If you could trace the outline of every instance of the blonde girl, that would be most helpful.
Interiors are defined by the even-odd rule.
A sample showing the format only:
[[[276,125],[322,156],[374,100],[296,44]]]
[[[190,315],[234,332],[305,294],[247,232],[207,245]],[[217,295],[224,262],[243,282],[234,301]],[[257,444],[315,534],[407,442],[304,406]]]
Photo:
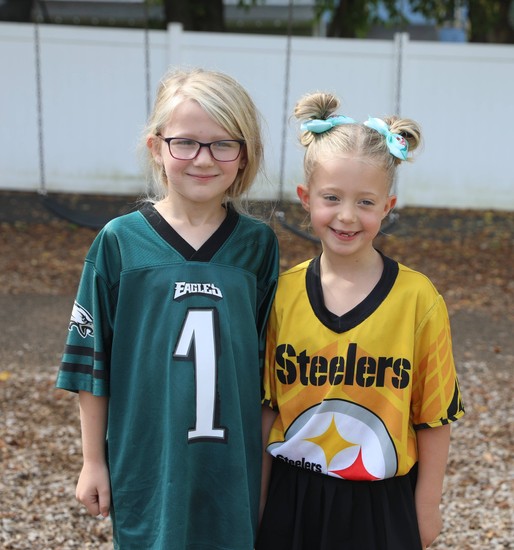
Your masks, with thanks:
[[[267,499],[256,549],[263,550],[410,550],[429,547],[441,529],[440,500],[450,437],[450,423],[464,415],[452,356],[449,321],[443,298],[425,276],[404,266],[374,248],[373,243],[384,219],[397,202],[391,188],[397,168],[420,143],[422,131],[415,121],[395,117],[371,118],[361,124],[339,112],[339,100],[330,93],[313,93],[300,99],[294,113],[302,123],[300,141],[305,148],[305,183],[297,187],[299,197],[322,244],[322,254],[281,274],[268,326],[263,421],[267,450],[263,471],[263,486]]]
[[[83,465],[76,491],[77,498],[93,516],[112,517],[114,547],[123,550],[178,550],[193,549],[248,550],[253,548],[258,517],[261,446],[260,427],[262,358],[264,346],[264,329],[275,287],[278,267],[276,236],[267,225],[237,212],[237,202],[251,187],[262,161],[262,144],[257,110],[246,91],[230,76],[218,72],[197,69],[172,71],[162,79],[144,137],[157,197],[139,210],[113,220],[99,233],[87,256],[73,311],[57,387],[78,392],[82,431]]]

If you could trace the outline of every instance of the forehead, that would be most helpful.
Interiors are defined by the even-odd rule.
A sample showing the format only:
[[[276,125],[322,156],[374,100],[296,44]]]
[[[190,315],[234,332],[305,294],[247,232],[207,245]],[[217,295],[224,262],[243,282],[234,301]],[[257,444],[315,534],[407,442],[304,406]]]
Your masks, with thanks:
[[[368,159],[356,156],[345,156],[326,159],[317,163],[311,175],[309,186],[320,188],[337,188],[342,189],[347,188],[360,189],[372,192],[380,193],[388,189],[388,175],[386,170],[382,167],[372,162]]]
[[[181,133],[184,137],[199,138],[208,136],[211,140],[220,139],[224,139],[230,137],[227,131],[196,101],[192,99],[185,99],[175,106],[167,123],[166,128],[167,133],[171,132],[176,135]]]

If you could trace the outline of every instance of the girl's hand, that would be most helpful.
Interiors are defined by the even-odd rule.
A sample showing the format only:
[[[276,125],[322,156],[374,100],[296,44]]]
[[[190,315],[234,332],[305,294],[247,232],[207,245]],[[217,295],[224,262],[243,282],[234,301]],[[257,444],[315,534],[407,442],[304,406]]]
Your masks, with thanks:
[[[110,503],[110,485],[108,469],[106,463],[89,463],[85,462],[82,469],[76,488],[76,499],[85,506],[91,516],[101,516],[105,518],[109,515]]]
[[[442,530],[442,519],[440,510],[438,505],[429,505],[421,503],[417,503],[416,510],[420,535],[423,549],[430,547]]]

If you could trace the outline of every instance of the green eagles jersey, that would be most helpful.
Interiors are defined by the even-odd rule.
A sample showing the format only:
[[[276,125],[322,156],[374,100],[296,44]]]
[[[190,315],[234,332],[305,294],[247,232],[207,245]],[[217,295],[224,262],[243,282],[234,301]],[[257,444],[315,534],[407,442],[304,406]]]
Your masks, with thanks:
[[[439,426],[460,418],[464,413],[453,359],[448,315],[443,299],[425,276],[384,257],[384,269],[381,279],[365,300],[341,317],[332,314],[324,305],[319,269],[319,258],[301,264],[281,275],[268,326],[268,339],[265,367],[265,401],[280,412],[270,433],[268,452],[289,464],[336,477],[353,480],[372,480],[406,475],[417,460],[416,430]]]
[[[65,351],[56,386],[73,391],[85,390],[99,396],[109,396],[107,447],[112,489],[112,512],[115,547],[124,550],[196,550],[204,549],[245,550],[253,548],[259,504],[261,443],[260,418],[265,325],[274,293],[278,269],[278,245],[273,231],[266,225],[229,209],[224,223],[197,252],[148,203],[141,210],[113,220],[99,234],[88,253],[71,318]]]

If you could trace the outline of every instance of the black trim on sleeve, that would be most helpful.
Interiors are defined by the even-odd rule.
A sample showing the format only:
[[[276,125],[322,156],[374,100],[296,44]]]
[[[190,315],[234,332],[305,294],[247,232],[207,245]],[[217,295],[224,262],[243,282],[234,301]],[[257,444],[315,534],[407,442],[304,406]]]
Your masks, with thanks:
[[[104,370],[96,369],[91,365],[82,364],[78,363],[64,362],[64,360],[61,364],[60,369],[63,372],[68,372],[81,374],[85,374],[91,376],[96,379],[108,380],[109,376],[108,371]]]
[[[106,361],[106,353],[102,352],[95,351],[92,347],[86,346],[80,346],[68,344],[65,346],[64,353],[66,355],[75,355],[89,357],[94,357],[95,361]]]

